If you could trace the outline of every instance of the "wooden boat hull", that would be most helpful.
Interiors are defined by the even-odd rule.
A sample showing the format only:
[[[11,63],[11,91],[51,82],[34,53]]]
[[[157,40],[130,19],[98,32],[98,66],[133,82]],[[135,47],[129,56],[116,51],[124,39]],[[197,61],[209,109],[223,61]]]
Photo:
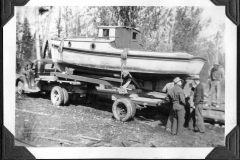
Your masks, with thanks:
[[[87,49],[92,43],[91,41],[87,42],[83,42],[68,41],[64,42],[63,52],[61,53],[58,52],[58,48],[60,44],[60,41],[54,41],[51,49],[53,61],[58,63],[58,67],[60,71],[65,71],[65,67],[73,68],[78,71],[83,72],[87,72],[91,73],[96,72],[95,74],[99,74],[112,75],[116,73],[120,73],[121,67],[122,62],[121,57],[123,50],[114,48],[108,43],[94,42],[96,48],[95,50]],[[145,78],[146,74],[149,75],[192,75],[199,74],[203,66],[205,61],[203,58],[197,57],[184,53],[163,53],[144,51],[129,50],[127,55],[126,66],[123,68],[126,69],[131,73],[137,75],[137,77],[141,77]],[[71,47],[64,47],[70,42],[71,42]],[[103,51],[105,47],[107,51]],[[83,46],[82,43],[86,43]],[[81,46],[77,45],[81,43]]]

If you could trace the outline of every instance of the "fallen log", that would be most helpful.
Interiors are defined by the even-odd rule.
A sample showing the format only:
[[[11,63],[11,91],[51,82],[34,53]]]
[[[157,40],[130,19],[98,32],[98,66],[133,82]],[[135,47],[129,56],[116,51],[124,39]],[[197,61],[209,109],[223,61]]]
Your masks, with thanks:
[[[128,141],[136,142],[137,143],[141,143],[139,144],[144,143],[137,140],[134,140],[128,139]]]
[[[37,146],[32,144],[31,142],[27,142],[23,140],[18,140],[20,139],[15,138],[15,146],[19,146],[32,147],[37,147]]]
[[[26,110],[21,110],[16,108],[15,110],[19,111],[33,114],[46,116],[50,116],[50,114],[46,114],[34,112]]]
[[[79,143],[71,141],[64,139],[58,139],[49,137],[45,137],[35,136],[34,137],[38,138],[51,140],[56,141],[60,141],[58,142],[69,144],[70,143],[75,144],[79,144]]]
[[[144,118],[146,117],[140,116],[139,117],[147,121],[154,122],[154,120],[148,119]],[[140,120],[140,119],[139,118],[139,120]]]
[[[89,137],[81,135],[75,135],[77,136],[72,136],[74,137],[88,139],[97,141],[101,141],[101,139],[93,138],[94,137]]]
[[[130,147],[131,145],[125,141],[123,142],[122,140],[121,144],[125,147]]]
[[[91,142],[85,145],[88,147],[95,145],[101,142],[102,141],[99,141],[95,142]]]

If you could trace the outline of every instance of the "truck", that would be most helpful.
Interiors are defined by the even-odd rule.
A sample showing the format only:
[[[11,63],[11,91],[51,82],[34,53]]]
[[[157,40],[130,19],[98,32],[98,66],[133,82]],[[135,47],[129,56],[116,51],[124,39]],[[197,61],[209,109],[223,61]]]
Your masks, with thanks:
[[[53,105],[57,106],[61,106],[68,105],[70,99],[74,100],[78,97],[86,98],[86,101],[92,100],[91,98],[95,96],[103,96],[107,97],[112,100],[113,100],[112,111],[115,118],[120,121],[127,121],[134,117],[137,109],[142,109],[148,107],[146,106],[157,107],[166,103],[165,98],[166,94],[157,92],[153,92],[145,89],[141,89],[141,93],[137,92],[140,90],[128,90],[128,94],[122,94],[118,92],[118,87],[122,80],[119,78],[105,77],[94,75],[74,75],[71,70],[66,69],[66,72],[60,72],[55,69],[54,64],[51,59],[42,59],[34,61],[32,66],[33,74],[30,81],[22,74],[17,74],[15,83],[18,94],[29,93],[38,93],[43,92],[50,93],[50,98]]]

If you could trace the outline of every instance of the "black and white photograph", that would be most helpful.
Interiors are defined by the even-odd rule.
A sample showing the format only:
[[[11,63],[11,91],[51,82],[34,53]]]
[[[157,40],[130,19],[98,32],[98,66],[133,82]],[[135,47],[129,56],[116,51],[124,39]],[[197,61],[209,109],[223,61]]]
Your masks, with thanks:
[[[7,37],[14,39],[9,46],[8,60],[12,73],[5,73],[13,76],[9,79],[10,90],[8,100],[14,113],[11,123],[16,146],[23,146],[29,148],[30,152],[38,158],[48,158],[40,153],[41,149],[56,149],[54,153],[50,153],[50,158],[59,158],[59,154],[66,158],[204,158],[216,147],[225,147],[226,135],[236,126],[236,50],[226,50],[235,44],[236,32],[229,30],[229,26],[234,25],[226,16],[226,6],[216,6],[210,1],[206,0],[208,5],[196,5],[177,3],[173,5],[166,5],[155,0],[152,6],[145,1],[139,4],[134,1],[130,4],[126,3],[102,3],[80,5],[73,3],[54,3],[33,4],[14,7],[14,21],[9,23],[14,28],[14,37]],[[70,149],[75,150],[71,156],[67,154]],[[73,155],[78,149],[82,151],[75,156]],[[197,150],[203,150],[202,155]]]

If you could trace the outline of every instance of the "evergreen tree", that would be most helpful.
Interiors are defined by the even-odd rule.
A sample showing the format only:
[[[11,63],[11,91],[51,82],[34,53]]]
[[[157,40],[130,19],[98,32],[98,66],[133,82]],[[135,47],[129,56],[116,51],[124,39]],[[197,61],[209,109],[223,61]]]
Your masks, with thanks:
[[[22,32],[22,24],[20,20],[20,14],[21,13],[17,12],[16,17],[16,71],[19,72],[21,67],[22,59],[21,52],[22,42],[21,38]]]
[[[32,36],[30,30],[30,26],[27,18],[25,16],[23,26],[22,45],[22,50],[23,60],[30,60],[32,56],[33,46],[34,40],[33,42]]]
[[[196,47],[196,41],[201,30],[202,30],[203,24],[200,23],[200,16],[203,10],[201,8],[189,7],[181,7],[177,9],[174,28],[174,33],[172,41],[173,41],[173,51],[184,51],[189,53],[195,51]]]

